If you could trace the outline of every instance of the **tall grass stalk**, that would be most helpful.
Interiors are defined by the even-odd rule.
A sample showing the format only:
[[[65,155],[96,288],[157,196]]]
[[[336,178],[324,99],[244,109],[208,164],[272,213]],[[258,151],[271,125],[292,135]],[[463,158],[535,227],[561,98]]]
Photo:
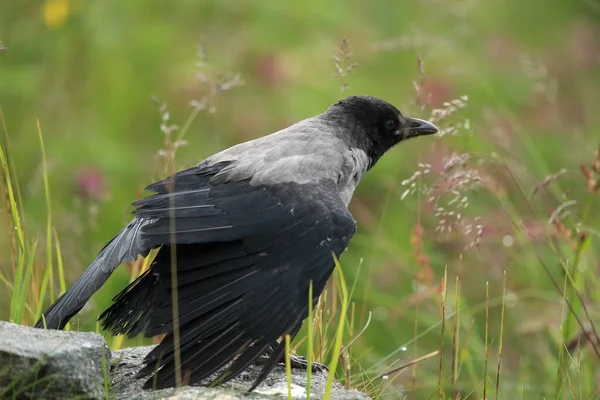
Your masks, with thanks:
[[[59,280],[60,294],[63,294],[66,290],[66,283],[64,271],[64,266],[61,248],[60,243],[57,232],[55,228],[53,228],[55,248],[56,254],[57,268],[59,276]]]
[[[575,331],[573,327],[577,319],[575,304],[576,297],[578,297],[578,288],[582,286],[583,282],[583,276],[579,271],[581,259],[583,255],[591,243],[592,236],[588,236],[583,240],[578,240],[570,270],[564,265],[565,277],[565,283],[563,289],[564,296],[563,299],[565,305],[571,304],[573,309],[571,313],[564,309],[563,313],[564,317],[561,326],[561,333],[559,343],[559,369],[557,374],[556,393],[556,397],[560,396],[565,378],[568,374],[571,357],[564,345],[570,341]],[[589,211],[589,206],[585,205],[582,217],[582,221],[586,221]],[[585,304],[581,301],[581,297],[579,296],[581,303],[579,308],[585,308]]]
[[[309,284],[308,297],[308,310],[307,333],[307,372],[306,399],[310,400],[311,394],[311,384],[312,370],[313,348],[313,281],[311,280]]]
[[[5,147],[0,146],[0,163],[4,176],[7,195],[9,203],[7,207],[8,212],[7,215],[8,217],[12,216],[13,222],[13,226],[7,226],[9,234],[12,238],[16,231],[19,245],[24,248],[26,230],[25,221],[21,221],[18,209],[23,210],[23,204],[18,185],[13,185],[12,181],[17,182],[17,172],[12,159],[9,159],[9,153],[11,155],[10,142],[3,112],[0,107],[0,119],[2,123],[2,129]],[[13,258],[13,266],[17,259],[16,250],[13,248],[12,254]]]
[[[499,400],[500,382],[501,362],[502,358],[503,346],[504,324],[505,314],[505,308],[506,286],[506,269],[503,275],[503,285],[502,302],[500,328],[500,334],[498,352],[497,372],[496,377],[496,392],[495,396],[496,400]]]
[[[567,308],[568,300],[567,301],[568,274],[565,274],[562,293],[563,293],[563,298],[561,314],[561,318],[563,322],[560,327],[560,333],[558,341],[558,365],[556,374],[555,397],[556,399],[560,398],[563,387],[565,376],[568,372],[566,368],[568,364],[567,360],[569,357],[568,353],[565,348],[566,343],[564,339],[565,335],[564,331],[566,328],[569,312]]]
[[[460,348],[459,350],[460,317],[460,305],[459,301],[460,295],[460,280],[457,276],[455,286],[455,294],[454,317],[453,330],[452,363],[452,395],[456,397],[457,389],[457,385],[459,373],[458,368],[459,358]]]
[[[415,306],[415,314],[413,328],[414,346],[414,358],[418,357],[419,351],[418,345],[419,327],[419,320],[420,304],[418,301]],[[417,382],[417,378],[418,364],[416,364],[412,370],[411,379],[411,386],[412,390],[410,392],[411,398],[414,399],[416,395]],[[419,291],[419,284],[417,281],[415,291]]]
[[[181,360],[179,316],[178,291],[177,253],[175,244],[176,242],[176,235],[175,202],[175,197],[171,196],[169,201],[171,209],[170,214],[170,241],[174,245],[170,246],[171,266],[170,270],[171,278],[171,282],[172,294],[171,298],[172,304],[173,328],[174,361],[175,367],[175,376],[176,388],[180,388],[182,385],[182,377]]]
[[[48,175],[47,161],[43,135],[39,121],[37,121],[37,126],[38,134],[42,156],[42,167],[46,209],[46,263],[41,285],[39,288],[39,298],[36,302],[35,320],[37,321],[41,316],[43,310],[44,300],[49,285],[50,287],[50,300],[54,301],[53,280],[53,246],[52,223],[52,213]]]
[[[32,245],[26,250],[26,254],[28,255],[26,264],[24,263],[25,255],[23,255],[23,264],[19,263],[17,267],[17,274],[15,279],[13,295],[11,302],[12,309],[11,310],[11,322],[20,323],[24,320],[24,313],[27,307],[27,290],[31,284],[33,272],[33,268],[37,246],[37,241],[34,241]]]
[[[489,281],[487,281],[485,289],[485,327],[484,350],[484,360],[483,383],[483,393],[482,398],[487,400],[487,381],[488,371],[489,349],[489,295]]]
[[[342,269],[336,256],[332,253],[335,263],[335,270],[336,278],[340,292],[341,310],[337,327],[333,349],[331,362],[328,366],[329,372],[323,399],[326,400],[330,399],[334,378],[342,348],[342,344],[345,324],[349,301],[347,288]]]
[[[292,393],[292,384],[291,377],[292,373],[291,368],[291,359],[290,355],[291,351],[290,335],[286,334],[284,338],[285,342],[285,364],[286,374],[287,394],[288,400],[293,400]],[[310,370],[310,364],[308,368]]]
[[[17,236],[19,245],[21,249],[25,247],[24,232],[21,223],[19,208],[15,196],[15,187],[13,186],[11,169],[8,162],[7,154],[5,154],[4,150],[0,145],[0,161],[4,177],[5,189],[7,193],[9,202],[9,211],[14,224],[12,227]]]
[[[444,274],[442,282],[441,301],[441,322],[440,345],[439,375],[438,393],[440,400],[443,400],[445,391],[444,390],[445,385],[444,370],[444,351],[446,310],[447,290],[447,266],[444,271]]]
[[[3,173],[4,189],[8,198],[8,208],[7,212],[12,216],[12,223],[7,227],[8,231],[16,235],[16,264],[14,267],[14,282],[12,286],[12,293],[10,305],[10,321],[18,323],[22,322],[25,305],[26,289],[29,287],[31,274],[34,259],[33,255],[37,246],[36,241],[31,245],[26,244],[23,226],[21,223],[21,213],[15,195],[15,187],[13,184],[12,175],[7,156],[2,146],[0,146],[0,164]]]

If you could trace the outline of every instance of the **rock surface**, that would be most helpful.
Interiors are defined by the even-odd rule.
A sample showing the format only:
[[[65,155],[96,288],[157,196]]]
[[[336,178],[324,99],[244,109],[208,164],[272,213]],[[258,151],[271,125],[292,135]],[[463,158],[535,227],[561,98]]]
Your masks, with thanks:
[[[36,329],[0,321],[0,399],[22,398],[49,399],[63,399],[76,398],[105,399],[104,379],[109,369],[110,352],[103,337],[94,333],[71,332]]]
[[[287,398],[287,381],[284,367],[280,365],[276,366],[263,383],[249,395],[246,391],[251,385],[261,369],[261,365],[254,365],[229,383],[217,388],[209,388],[200,386],[184,387],[177,391],[173,389],[166,389],[155,391],[146,391],[141,388],[145,380],[136,379],[135,375],[142,366],[143,357],[155,346],[145,346],[113,351],[113,384],[112,388],[114,396],[119,400],[129,399],[134,400],[166,399],[171,400],[227,400]],[[294,399],[306,399],[306,371],[302,370],[292,369],[292,394]],[[345,390],[339,383],[335,382],[331,396],[332,400],[366,400],[370,398],[363,393],[352,390]],[[314,372],[311,378],[311,399],[322,399],[327,379],[327,372]]]
[[[0,399],[81,399],[142,400],[231,400],[287,398],[287,383],[284,366],[276,366],[264,382],[251,394],[246,393],[261,369],[260,365],[252,366],[230,383],[214,388],[198,386],[153,391],[141,389],[145,380],[135,378],[145,356],[154,346],[137,347],[110,352],[103,337],[94,333],[70,332],[36,329],[0,321]],[[294,399],[306,399],[306,371],[292,368],[292,394]],[[338,383],[334,383],[331,400],[364,400],[370,398],[359,391],[346,390]],[[328,372],[314,372],[311,379],[311,399],[323,398]]]

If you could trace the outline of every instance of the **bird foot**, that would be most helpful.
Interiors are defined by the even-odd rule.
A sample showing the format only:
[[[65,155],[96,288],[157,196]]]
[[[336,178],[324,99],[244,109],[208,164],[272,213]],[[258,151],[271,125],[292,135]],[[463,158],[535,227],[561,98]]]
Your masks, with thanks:
[[[307,370],[308,366],[308,362],[305,358],[294,353],[290,354],[290,363],[292,368],[296,369]],[[273,351],[273,347],[269,347],[263,356],[262,356],[255,362],[259,365],[264,364],[268,359],[270,355]],[[328,371],[327,366],[322,364],[313,362],[312,365],[312,372],[323,372]],[[281,359],[279,360],[279,364],[285,365],[285,355],[282,355]]]
[[[290,357],[291,367],[297,369],[307,370],[308,366],[308,361],[304,357],[292,354]],[[322,364],[313,362],[311,367],[312,372],[324,372],[328,371],[327,366]],[[283,359],[281,363],[285,363],[285,359]]]

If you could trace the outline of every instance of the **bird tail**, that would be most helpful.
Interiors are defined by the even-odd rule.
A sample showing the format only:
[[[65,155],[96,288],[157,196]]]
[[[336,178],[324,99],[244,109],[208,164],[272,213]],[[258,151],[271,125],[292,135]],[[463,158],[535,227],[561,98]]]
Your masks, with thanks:
[[[145,224],[144,220],[135,219],[106,245],[100,252],[97,257],[72,286],[63,294],[45,311],[34,327],[62,330],[73,316],[84,306],[92,295],[101,287],[116,268],[123,262],[135,260],[138,255],[146,256],[148,251],[141,248],[138,233],[141,227]]]

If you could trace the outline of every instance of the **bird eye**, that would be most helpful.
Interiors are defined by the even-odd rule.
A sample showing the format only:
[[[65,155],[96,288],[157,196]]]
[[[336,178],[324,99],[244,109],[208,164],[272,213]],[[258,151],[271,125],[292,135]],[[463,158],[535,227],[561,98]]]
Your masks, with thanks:
[[[398,121],[394,119],[390,119],[385,122],[385,129],[388,131],[395,131],[397,127],[398,123]]]

